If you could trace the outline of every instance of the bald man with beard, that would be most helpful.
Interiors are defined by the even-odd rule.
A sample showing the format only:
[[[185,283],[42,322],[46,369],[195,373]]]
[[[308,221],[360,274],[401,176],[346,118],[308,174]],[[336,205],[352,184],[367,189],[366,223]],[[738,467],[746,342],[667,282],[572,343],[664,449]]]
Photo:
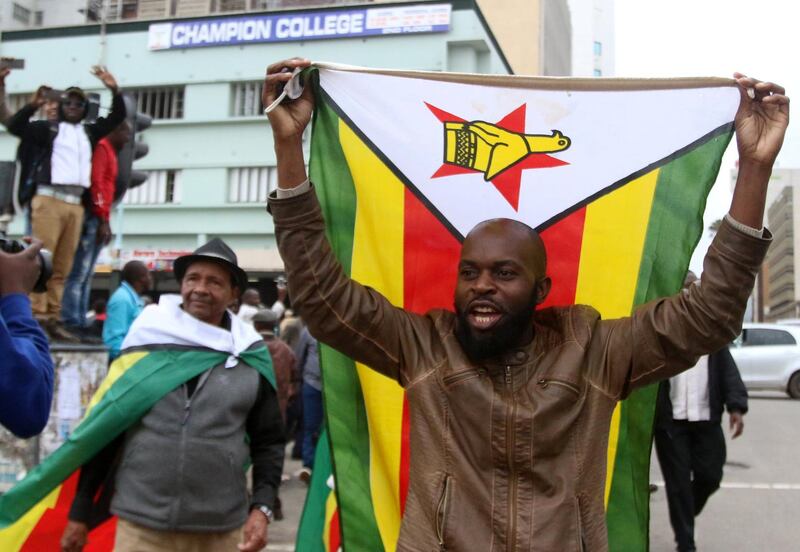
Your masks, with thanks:
[[[410,486],[396,550],[400,551],[603,551],[608,549],[604,504],[608,433],[614,407],[635,389],[672,376],[694,366],[699,356],[719,349],[737,336],[757,271],[772,237],[762,224],[767,183],[788,123],[788,99],[780,86],[736,75],[742,98],[735,123],[740,160],[738,178],[731,207],[706,255],[701,286],[642,306],[626,319],[605,320],[589,305],[537,309],[550,290],[545,251],[539,236],[525,224],[505,219],[490,220],[475,227],[462,243],[454,301],[456,311],[434,310],[422,316],[395,307],[379,293],[348,278],[337,261],[326,238],[320,205],[306,174],[301,140],[314,106],[310,87],[296,100],[279,104],[269,115],[278,162],[278,189],[268,200],[293,299],[314,337],[404,386],[410,413]],[[272,104],[296,67],[308,67],[308,60],[292,59],[269,66],[264,84],[263,105]]]

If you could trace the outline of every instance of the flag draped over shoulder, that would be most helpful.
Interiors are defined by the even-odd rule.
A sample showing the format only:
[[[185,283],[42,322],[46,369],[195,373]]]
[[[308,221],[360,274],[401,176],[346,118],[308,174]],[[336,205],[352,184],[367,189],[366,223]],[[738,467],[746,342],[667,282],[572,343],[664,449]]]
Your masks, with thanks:
[[[649,80],[535,78],[373,70],[318,64],[310,171],[325,214],[328,235],[339,260],[350,277],[383,293],[393,304],[421,314],[433,308],[452,308],[460,241],[476,223],[500,216],[520,220],[539,230],[548,250],[548,272],[554,284],[546,305],[591,304],[606,318],[626,316],[639,304],[678,291],[703,228],[704,205],[732,133],[740,93],[732,80],[711,78]],[[409,419],[403,389],[394,382],[324,346],[321,353],[327,432],[335,484],[336,520],[344,550],[395,550],[408,487]],[[637,391],[615,409],[609,432],[606,498],[610,550],[647,550],[648,533],[648,480],[655,387]],[[322,524],[307,522],[309,508],[326,511],[309,499],[298,539],[298,551],[331,550],[331,532],[318,532]]]
[[[231,316],[231,332],[206,324],[180,310],[180,296],[164,295],[157,306],[147,307],[133,325],[122,347],[122,354],[111,366],[107,376],[91,400],[83,419],[64,444],[35,468],[18,484],[0,497],[0,549],[5,552],[59,550],[59,543],[76,488],[80,467],[116,437],[140,419],[157,401],[183,383],[211,368],[223,363],[229,368],[241,361],[254,368],[275,387],[275,380],[271,359],[266,347],[252,347],[263,342],[261,336],[235,316]],[[111,518],[91,531],[86,552],[113,550],[116,519]]]

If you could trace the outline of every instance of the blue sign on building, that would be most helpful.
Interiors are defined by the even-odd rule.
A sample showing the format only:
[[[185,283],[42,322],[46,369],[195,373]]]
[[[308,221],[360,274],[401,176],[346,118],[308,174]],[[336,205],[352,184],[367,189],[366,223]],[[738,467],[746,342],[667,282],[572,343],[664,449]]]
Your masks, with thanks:
[[[149,28],[148,46],[150,50],[179,49],[254,43],[359,37],[394,34],[444,32],[450,30],[451,4],[409,6],[295,13],[181,21],[151,24]]]

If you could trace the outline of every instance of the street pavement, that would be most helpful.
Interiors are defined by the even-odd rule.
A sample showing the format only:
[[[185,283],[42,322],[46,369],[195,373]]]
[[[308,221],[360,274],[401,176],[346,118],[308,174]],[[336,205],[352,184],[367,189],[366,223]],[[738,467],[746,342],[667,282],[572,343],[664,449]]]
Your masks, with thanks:
[[[722,488],[712,496],[696,523],[696,542],[700,552],[743,552],[756,551],[787,552],[800,550],[800,441],[800,400],[792,400],[781,394],[751,393],[750,411],[745,417],[744,434],[733,442],[728,439],[727,458]],[[291,477],[281,488],[285,519],[270,525],[268,551],[282,552],[294,550],[295,537],[307,487],[298,479]],[[663,480],[654,451],[651,466],[651,480],[660,487],[651,496],[651,515],[650,534],[651,552],[670,552],[675,550],[673,533],[669,524]],[[291,476],[300,468],[302,463],[287,456],[284,473]],[[725,433],[728,437],[727,414],[725,414]]]
[[[744,433],[734,441],[729,439],[727,414],[723,415],[727,440],[727,460],[721,489],[714,494],[697,520],[695,539],[699,552],[721,552],[754,551],[787,552],[800,550],[800,450],[800,400],[792,400],[779,393],[751,393],[748,413],[745,417]],[[670,552],[675,550],[674,537],[669,523],[666,499],[660,467],[653,450],[651,466],[651,481],[660,486],[651,496],[651,514],[650,533],[651,552]]]
[[[303,467],[301,461],[292,459],[290,454],[291,444],[287,448],[287,453],[284,465],[284,479],[280,491],[280,496],[283,504],[284,520],[272,522],[268,529],[268,545],[264,550],[270,552],[281,552],[294,551],[296,534],[308,486],[293,475]]]

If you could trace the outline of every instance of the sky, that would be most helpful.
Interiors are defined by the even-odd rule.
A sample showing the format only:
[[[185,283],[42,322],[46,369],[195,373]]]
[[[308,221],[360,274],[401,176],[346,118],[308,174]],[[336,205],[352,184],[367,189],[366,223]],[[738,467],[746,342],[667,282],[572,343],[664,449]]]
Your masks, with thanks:
[[[616,77],[732,76],[735,70],[760,79],[778,83],[785,87],[788,95],[800,101],[800,6],[798,0],[613,0],[615,13]],[[737,158],[734,137],[724,157],[719,176],[709,198],[705,215],[706,227],[727,212],[731,197],[730,176]],[[786,139],[775,166],[786,168],[800,168],[800,113],[792,113]],[[706,231],[689,266],[699,274],[710,239]],[[791,107],[796,112],[799,102]]]

